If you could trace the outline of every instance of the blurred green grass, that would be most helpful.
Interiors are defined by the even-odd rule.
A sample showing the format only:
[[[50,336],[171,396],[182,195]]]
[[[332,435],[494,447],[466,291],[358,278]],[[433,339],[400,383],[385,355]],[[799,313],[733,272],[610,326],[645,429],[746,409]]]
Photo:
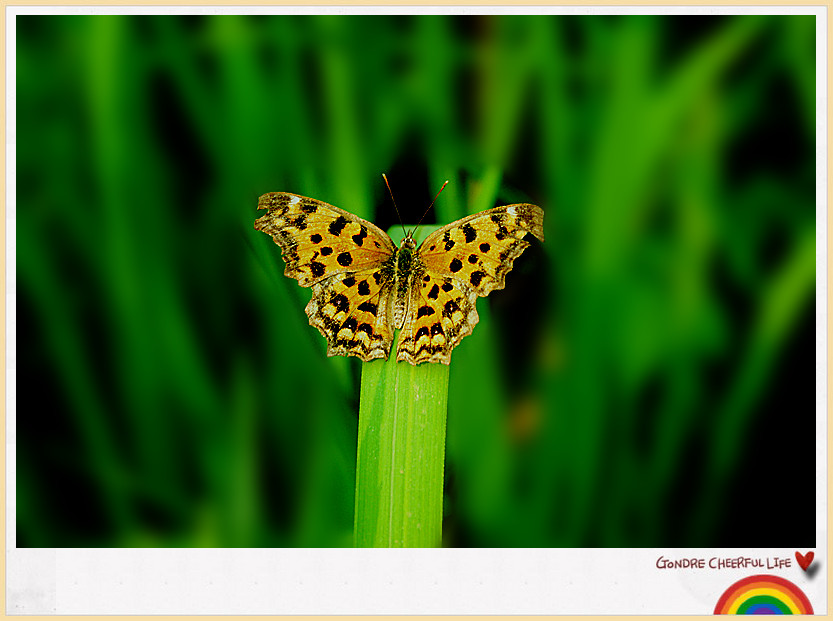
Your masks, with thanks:
[[[582,546],[815,545],[814,515],[767,503],[767,526],[749,526],[743,511],[771,496],[771,483],[784,477],[814,499],[814,469],[804,447],[814,446],[815,144],[815,20],[805,16],[654,17],[392,16],[157,17],[21,16],[17,18],[17,546],[351,546],[359,378],[357,359],[326,359],[324,343],[302,312],[310,293],[285,277],[277,246],[252,228],[258,195],[282,189],[325,200],[387,227],[397,220],[378,174],[386,170],[405,221],[416,221],[445,178],[451,181],[429,216],[442,223],[499,204],[530,201],[544,207],[547,242],[533,245],[508,277],[507,288],[478,303],[482,323],[454,352],[450,382],[444,539],[448,546]]]

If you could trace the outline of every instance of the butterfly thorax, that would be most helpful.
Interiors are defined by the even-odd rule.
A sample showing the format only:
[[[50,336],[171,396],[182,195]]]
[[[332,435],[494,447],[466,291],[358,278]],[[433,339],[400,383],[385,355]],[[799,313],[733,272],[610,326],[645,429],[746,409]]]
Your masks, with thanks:
[[[414,280],[422,275],[424,268],[416,250],[416,243],[409,233],[402,241],[401,245],[391,259],[393,269],[392,278],[394,294],[393,299],[393,324],[397,330],[402,327],[407,313]]]

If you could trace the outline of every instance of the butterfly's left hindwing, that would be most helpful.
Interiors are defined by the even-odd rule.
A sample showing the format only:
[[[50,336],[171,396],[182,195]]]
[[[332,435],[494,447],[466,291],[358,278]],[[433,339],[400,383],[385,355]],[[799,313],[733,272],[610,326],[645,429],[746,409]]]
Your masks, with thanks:
[[[390,284],[382,281],[380,269],[341,273],[321,280],[312,285],[312,297],[305,310],[310,320],[310,324],[316,327],[328,341],[328,356],[343,355],[355,355],[365,361],[387,357],[392,344],[393,334],[388,317],[388,302],[390,298]]]

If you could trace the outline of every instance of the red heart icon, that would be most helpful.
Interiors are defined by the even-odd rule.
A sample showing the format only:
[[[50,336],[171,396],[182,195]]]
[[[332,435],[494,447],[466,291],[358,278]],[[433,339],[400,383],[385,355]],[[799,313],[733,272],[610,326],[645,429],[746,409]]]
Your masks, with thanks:
[[[814,557],[814,552],[811,551],[804,555],[796,551],[795,555],[798,563],[802,570],[807,571],[808,568],[813,561]]]

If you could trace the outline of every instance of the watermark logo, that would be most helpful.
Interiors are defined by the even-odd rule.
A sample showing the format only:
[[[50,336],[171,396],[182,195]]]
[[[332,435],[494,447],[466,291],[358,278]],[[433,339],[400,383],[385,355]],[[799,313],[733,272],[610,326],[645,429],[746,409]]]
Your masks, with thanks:
[[[736,582],[725,591],[717,603],[713,614],[814,614],[811,604],[805,594],[794,584],[788,580],[774,575],[755,575],[743,579]]]

